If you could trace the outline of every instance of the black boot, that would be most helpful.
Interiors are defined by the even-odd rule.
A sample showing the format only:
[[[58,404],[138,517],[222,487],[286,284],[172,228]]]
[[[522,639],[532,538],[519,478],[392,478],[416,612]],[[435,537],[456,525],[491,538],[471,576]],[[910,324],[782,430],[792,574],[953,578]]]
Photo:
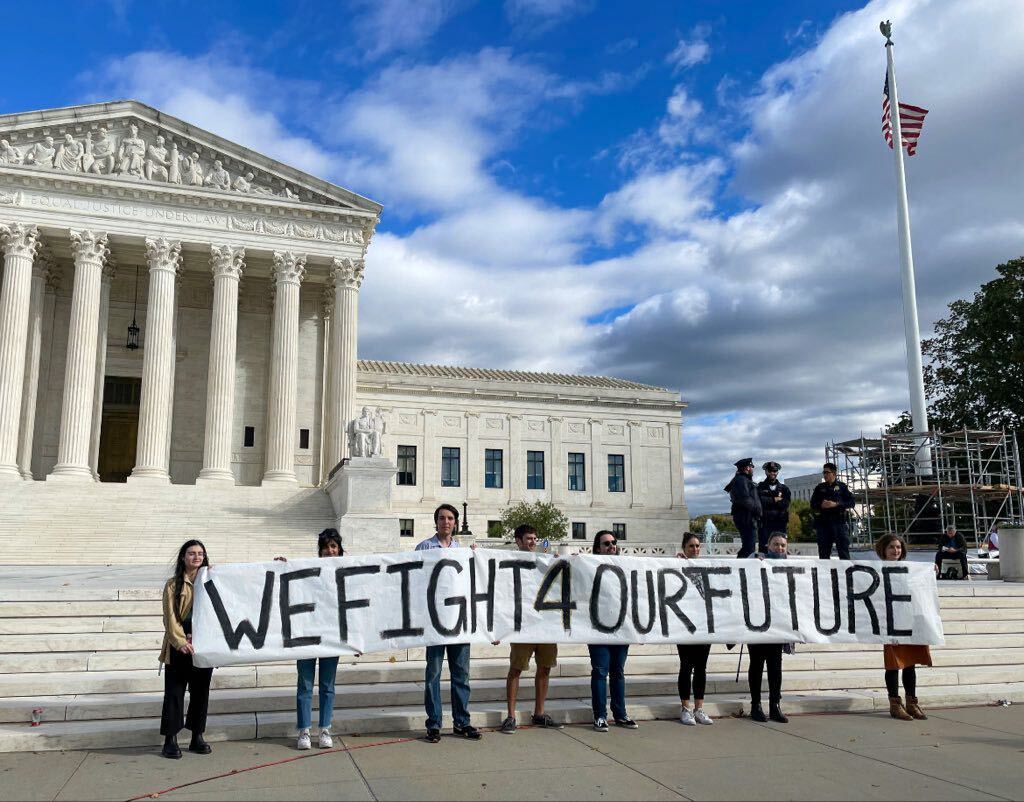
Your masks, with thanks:
[[[208,755],[212,752],[212,748],[204,739],[202,733],[194,733],[191,740],[188,750],[193,753],[204,755]]]
[[[167,758],[174,759],[181,759],[182,755],[180,748],[177,742],[176,736],[172,735],[166,735],[164,744],[162,748],[161,755]]]
[[[781,710],[779,701],[770,703],[769,717],[771,721],[783,724],[788,723],[789,719]]]
[[[750,716],[751,720],[756,722],[763,723],[768,721],[760,702],[752,702]]]

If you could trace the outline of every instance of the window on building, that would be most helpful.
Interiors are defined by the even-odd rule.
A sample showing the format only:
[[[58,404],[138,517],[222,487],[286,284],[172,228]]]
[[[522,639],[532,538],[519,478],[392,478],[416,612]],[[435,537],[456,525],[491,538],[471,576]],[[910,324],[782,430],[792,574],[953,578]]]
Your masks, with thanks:
[[[627,538],[627,527],[625,523],[612,523],[612,531],[618,541],[625,541]]]
[[[243,447],[254,447],[254,438],[255,428],[252,426],[244,426],[244,432]]]
[[[571,526],[572,536],[573,539],[582,540],[586,540],[587,535],[586,532],[586,526],[585,522],[572,522]]]
[[[410,538],[414,536],[414,519],[400,518],[399,521],[400,533],[400,537],[408,537]]]
[[[441,485],[444,487],[460,487],[460,449],[457,447],[442,447],[442,468]]]
[[[504,536],[504,530],[500,520],[487,520],[487,533],[488,537],[499,538]]]
[[[609,492],[625,492],[625,480],[624,455],[616,454],[608,454],[608,488]]]
[[[527,489],[545,489],[544,474],[544,451],[527,451]]]
[[[409,485],[411,486],[416,484],[416,446],[406,445],[399,445],[397,448],[397,464],[398,470],[396,476],[397,485]]]
[[[299,445],[300,449],[309,449],[310,430],[303,427],[300,431]]]
[[[503,449],[485,449],[485,488],[503,488]]]
[[[568,456],[568,489],[571,491],[586,491],[585,453],[570,452]]]

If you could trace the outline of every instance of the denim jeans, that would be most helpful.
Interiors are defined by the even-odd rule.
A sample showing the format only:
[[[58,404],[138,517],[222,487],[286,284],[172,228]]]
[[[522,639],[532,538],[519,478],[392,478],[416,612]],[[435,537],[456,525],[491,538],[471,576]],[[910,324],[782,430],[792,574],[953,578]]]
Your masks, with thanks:
[[[298,677],[296,698],[297,727],[300,731],[311,727],[311,712],[314,676],[317,658],[297,660]],[[338,663],[338,657],[321,658],[319,660],[319,728],[329,727],[332,721],[335,692],[335,681]]]
[[[470,722],[469,706],[470,696],[469,671],[470,655],[470,644],[449,644],[451,645],[428,646],[426,650],[425,694],[424,701],[427,715],[426,724],[427,729],[441,729],[443,715],[440,680],[444,658],[447,651],[451,683],[451,693],[452,713],[455,726],[467,726]]]
[[[611,712],[615,720],[627,719],[625,704],[625,691],[624,668],[628,654],[629,645],[588,645],[591,663],[591,687],[593,714],[595,719],[607,717],[608,686],[610,677]]]

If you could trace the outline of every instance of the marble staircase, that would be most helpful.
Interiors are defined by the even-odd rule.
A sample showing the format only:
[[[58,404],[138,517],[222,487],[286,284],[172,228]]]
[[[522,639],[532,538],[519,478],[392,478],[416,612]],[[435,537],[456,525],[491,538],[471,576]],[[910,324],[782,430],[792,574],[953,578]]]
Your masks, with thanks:
[[[320,488],[180,485],[44,482],[3,483],[0,511],[0,548],[5,564],[104,565],[172,564],[180,545],[191,537],[202,539],[213,562],[264,561],[280,554],[307,554],[315,552],[317,533],[336,521],[329,497]],[[17,511],[17,515],[5,515],[3,511]]]
[[[118,589],[91,586],[31,588],[0,583],[0,751],[28,751],[160,744],[159,721],[163,682],[156,659],[161,637],[159,589],[152,583]],[[933,650],[935,667],[919,671],[919,694],[925,707],[989,703],[1002,699],[1024,702],[1024,585],[982,581],[939,584],[947,645]],[[344,658],[338,677],[335,731],[349,733],[422,730],[423,648]],[[886,710],[880,647],[856,645],[799,645],[796,654],[785,658],[784,707],[790,713]],[[291,662],[216,669],[207,736],[210,741],[291,736],[294,726],[295,667]],[[637,719],[674,718],[679,713],[675,687],[678,661],[672,646],[633,646],[627,666],[627,697],[630,713]],[[584,646],[563,646],[551,684],[548,711],[565,722],[589,722],[589,663]],[[497,726],[503,717],[508,646],[474,646],[472,668],[474,722],[480,726]],[[719,716],[739,713],[747,703],[745,671],[736,682],[737,652],[715,645],[709,664],[708,711]],[[519,713],[529,713],[533,682],[523,680]],[[31,726],[32,709],[42,708],[40,726]]]

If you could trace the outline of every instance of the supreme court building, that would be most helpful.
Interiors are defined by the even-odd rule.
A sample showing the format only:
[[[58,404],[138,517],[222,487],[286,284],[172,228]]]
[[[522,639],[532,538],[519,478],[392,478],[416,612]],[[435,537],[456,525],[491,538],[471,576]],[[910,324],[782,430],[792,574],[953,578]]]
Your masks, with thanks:
[[[390,496],[397,542],[406,547],[432,532],[431,512],[439,502],[468,503],[473,530],[479,539],[510,501],[550,500],[566,513],[576,539],[590,539],[599,528],[613,528],[630,542],[675,544],[688,523],[682,472],[680,399],[677,393],[621,379],[357,359],[358,304],[366,251],[382,210],[379,204],[132,100],[0,116],[0,243],[4,255],[0,309],[0,542],[27,551],[20,563],[38,561],[47,536],[76,537],[107,555],[81,557],[86,562],[165,562],[168,547],[188,534],[221,544],[220,561],[271,557],[283,543],[296,549],[335,517],[322,485],[347,454],[345,427],[364,405],[379,408],[385,420],[384,453],[398,468]]]

